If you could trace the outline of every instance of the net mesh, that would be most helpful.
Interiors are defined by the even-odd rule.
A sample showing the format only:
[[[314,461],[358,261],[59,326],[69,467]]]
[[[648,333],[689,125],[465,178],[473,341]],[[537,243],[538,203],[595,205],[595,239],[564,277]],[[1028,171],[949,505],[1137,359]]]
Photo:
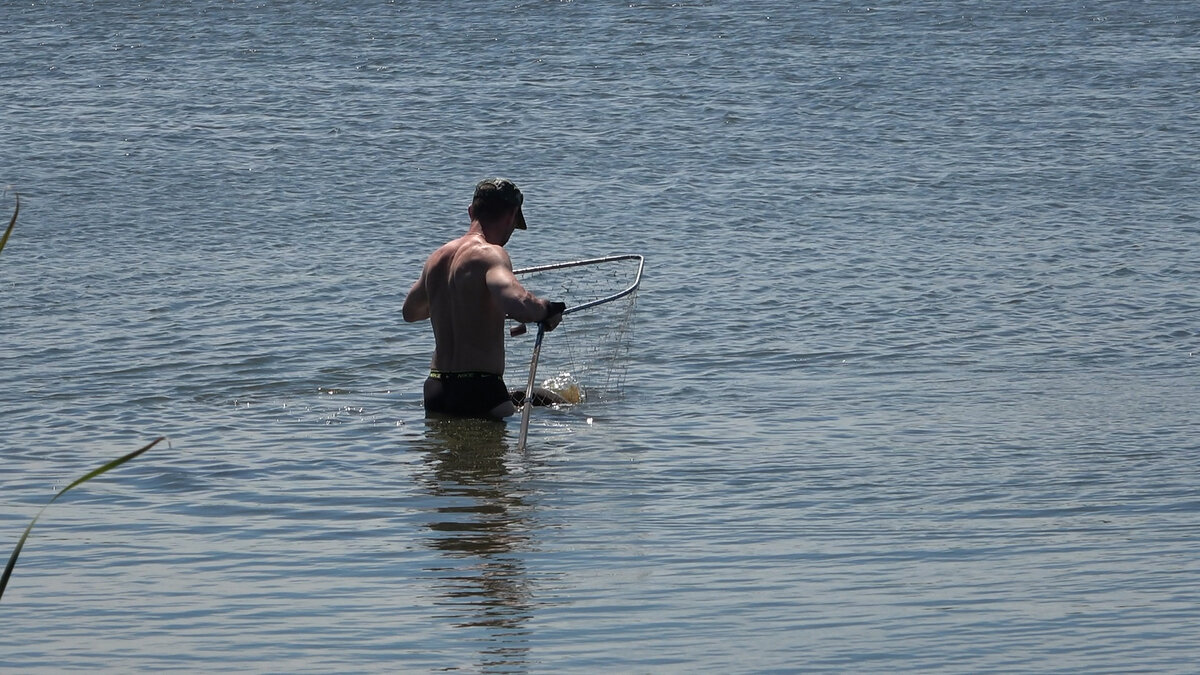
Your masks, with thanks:
[[[612,257],[515,270],[515,274],[527,290],[544,299],[567,303],[568,310],[559,326],[543,338],[535,384],[558,394],[569,403],[595,403],[620,399],[623,395],[628,363],[632,322],[643,261],[640,256],[614,256]],[[525,334],[509,339],[506,378],[511,386],[523,386],[527,381],[536,327],[532,323]]]

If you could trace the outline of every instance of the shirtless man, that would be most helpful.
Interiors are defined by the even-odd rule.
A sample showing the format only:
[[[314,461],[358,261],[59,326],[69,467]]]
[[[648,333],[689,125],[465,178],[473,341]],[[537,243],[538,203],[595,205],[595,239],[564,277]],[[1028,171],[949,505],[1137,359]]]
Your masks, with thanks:
[[[504,323],[506,316],[522,323],[541,322],[548,332],[558,326],[566,304],[541,299],[526,291],[514,276],[510,258],[503,248],[515,229],[527,229],[522,211],[523,195],[514,183],[500,177],[478,182],[468,211],[471,221],[467,234],[440,247],[430,256],[403,303],[403,319],[409,323],[431,318],[435,342],[430,374],[424,384],[424,402],[427,413],[456,416],[504,418],[516,412],[514,401],[504,382]]]

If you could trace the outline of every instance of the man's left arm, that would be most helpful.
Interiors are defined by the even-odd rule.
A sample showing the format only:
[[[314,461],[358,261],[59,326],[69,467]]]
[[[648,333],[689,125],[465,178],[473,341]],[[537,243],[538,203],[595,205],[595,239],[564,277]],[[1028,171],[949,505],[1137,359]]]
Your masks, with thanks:
[[[511,263],[505,254],[501,253],[490,261],[486,274],[486,283],[495,301],[502,309],[507,317],[523,323],[551,321],[547,328],[551,331],[561,318],[560,303],[551,303],[532,294],[521,285],[512,272]]]

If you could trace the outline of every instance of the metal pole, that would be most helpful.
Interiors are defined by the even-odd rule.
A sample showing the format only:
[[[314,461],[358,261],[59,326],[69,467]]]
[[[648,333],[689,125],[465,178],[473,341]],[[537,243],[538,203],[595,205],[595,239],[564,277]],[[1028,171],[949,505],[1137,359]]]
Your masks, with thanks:
[[[530,417],[533,401],[533,392],[540,350],[545,331],[543,323],[538,323],[539,327],[534,346],[522,411],[518,445],[516,450],[525,451]]]

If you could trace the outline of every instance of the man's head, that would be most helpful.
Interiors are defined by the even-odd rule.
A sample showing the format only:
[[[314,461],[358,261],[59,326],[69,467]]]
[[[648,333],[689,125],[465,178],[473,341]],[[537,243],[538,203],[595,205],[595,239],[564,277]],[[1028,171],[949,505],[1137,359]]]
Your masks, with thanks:
[[[523,194],[512,181],[498,177],[483,180],[476,185],[471,207],[471,212],[473,217],[482,221],[488,221],[506,215],[508,211],[515,208],[514,225],[515,229],[528,229],[521,209],[523,202]]]

